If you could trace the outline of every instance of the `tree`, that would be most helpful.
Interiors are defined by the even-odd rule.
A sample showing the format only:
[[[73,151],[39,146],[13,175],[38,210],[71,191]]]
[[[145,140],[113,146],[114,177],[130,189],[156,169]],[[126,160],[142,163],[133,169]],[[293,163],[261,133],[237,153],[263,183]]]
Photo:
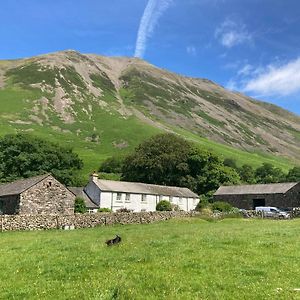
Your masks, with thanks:
[[[14,135],[7,135],[1,138],[0,139],[0,167],[1,181],[11,181],[20,178],[25,178],[46,173],[48,172],[53,174],[58,180],[67,185],[74,183],[76,171],[81,170],[83,163],[77,154],[73,153],[72,149],[62,147],[57,144],[26,134],[16,134]]]
[[[295,167],[291,169],[290,169],[286,177],[286,181],[289,182],[300,182],[300,167],[298,166],[299,167]]]
[[[236,160],[235,160],[231,158],[227,158],[225,159],[224,160],[224,165],[237,170],[238,169],[237,165]]]
[[[166,185],[187,187],[199,194],[205,194],[210,191],[215,190],[222,184],[235,184],[239,182],[239,176],[236,171],[228,167],[224,166],[223,161],[216,155],[206,150],[197,148],[185,140],[172,134],[161,134],[150,139],[141,144],[135,149],[134,153],[125,158],[122,170],[122,180],[133,181],[138,181],[148,183]]]
[[[110,173],[121,173],[124,159],[124,157],[120,157],[112,156],[114,157],[110,157],[103,161],[99,168],[100,173],[101,172]]]
[[[87,210],[85,202],[83,198],[77,197],[75,199],[74,208],[74,212],[77,213],[85,213]]]
[[[279,168],[274,167],[272,164],[268,163],[263,163],[263,164],[261,167],[257,168],[255,174],[257,183],[267,184],[268,183],[276,183],[280,182],[285,181],[285,177],[286,177],[282,170]]]
[[[252,184],[256,183],[255,176],[255,171],[253,167],[247,164],[245,164],[240,168],[239,167],[238,172],[240,176],[240,178],[243,183],[247,183]]]
[[[122,170],[122,179],[130,181],[140,181],[146,183],[169,185],[178,185],[181,176],[188,175],[189,171],[188,166],[186,163],[189,153],[191,150],[191,145],[185,140],[173,134],[160,134],[149,139],[142,143],[135,149],[134,153],[125,158]]]

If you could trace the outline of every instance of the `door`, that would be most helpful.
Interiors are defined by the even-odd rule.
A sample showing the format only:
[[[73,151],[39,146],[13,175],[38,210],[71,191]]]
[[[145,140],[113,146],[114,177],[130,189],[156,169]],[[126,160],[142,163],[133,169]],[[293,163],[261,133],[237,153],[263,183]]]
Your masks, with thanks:
[[[258,206],[265,206],[265,199],[253,199],[253,209],[256,210],[254,209]]]

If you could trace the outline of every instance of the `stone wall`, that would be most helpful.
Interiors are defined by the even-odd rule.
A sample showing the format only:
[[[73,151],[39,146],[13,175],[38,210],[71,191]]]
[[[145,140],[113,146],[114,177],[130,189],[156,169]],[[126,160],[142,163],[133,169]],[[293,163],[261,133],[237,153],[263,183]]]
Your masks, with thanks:
[[[1,231],[18,230],[40,230],[53,229],[76,228],[88,228],[93,227],[120,224],[142,224],[155,222],[175,218],[189,217],[199,214],[196,212],[141,212],[139,213],[106,213],[86,214],[64,215],[4,215],[0,216],[0,221]]]
[[[20,196],[20,201],[18,213],[21,215],[47,215],[51,214],[72,215],[74,214],[74,207],[75,195],[53,177],[49,176],[44,179],[24,192]]]

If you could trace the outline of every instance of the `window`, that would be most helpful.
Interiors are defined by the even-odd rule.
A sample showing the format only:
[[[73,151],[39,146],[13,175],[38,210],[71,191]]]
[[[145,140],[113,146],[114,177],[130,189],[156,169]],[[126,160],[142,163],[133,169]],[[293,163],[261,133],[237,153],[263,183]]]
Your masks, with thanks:
[[[183,201],[182,197],[179,197],[179,202],[181,205]]]
[[[3,214],[3,201],[0,201],[0,215]]]
[[[116,201],[121,202],[122,202],[122,193],[117,193]]]
[[[130,202],[130,194],[128,193],[126,193],[125,198],[125,202]]]
[[[171,203],[173,203],[173,197],[171,195],[170,198],[169,198]]]
[[[47,188],[48,188],[52,186],[52,182],[50,181],[46,183],[45,184]]]
[[[147,200],[147,195],[143,194],[142,197],[142,202],[146,202]]]

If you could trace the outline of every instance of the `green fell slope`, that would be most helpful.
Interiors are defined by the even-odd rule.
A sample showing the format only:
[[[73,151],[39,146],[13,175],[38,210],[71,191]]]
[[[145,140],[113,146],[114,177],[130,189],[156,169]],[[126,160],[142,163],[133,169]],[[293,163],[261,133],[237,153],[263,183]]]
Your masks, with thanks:
[[[27,132],[61,144],[73,147],[86,164],[83,171],[85,175],[97,168],[102,160],[113,155],[122,155],[130,152],[142,141],[155,134],[166,131],[171,131],[195,142],[200,147],[208,148],[220,155],[235,158],[240,165],[246,163],[256,166],[268,161],[286,170],[300,161],[300,118],[290,113],[267,105],[228,91],[208,80],[183,77],[157,68],[139,59],[123,58],[111,58],[93,55],[84,55],[74,51],[64,51],[22,60],[0,62],[0,135],[17,132]]]

